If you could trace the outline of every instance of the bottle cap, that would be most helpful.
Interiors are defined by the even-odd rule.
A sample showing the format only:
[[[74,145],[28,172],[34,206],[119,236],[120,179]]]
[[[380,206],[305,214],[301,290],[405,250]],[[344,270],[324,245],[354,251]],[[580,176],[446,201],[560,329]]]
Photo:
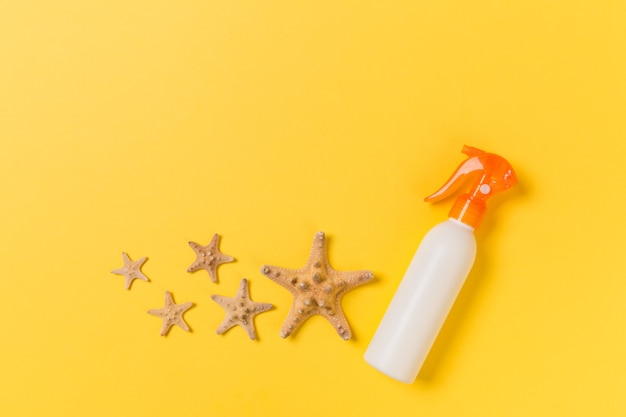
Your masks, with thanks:
[[[434,202],[444,199],[452,194],[470,178],[475,178],[469,193],[461,194],[456,200],[450,211],[449,216],[475,229],[479,226],[486,209],[486,201],[495,194],[511,187],[517,183],[517,179],[512,167],[505,159],[498,155],[490,153],[465,145],[461,151],[469,156],[455,171],[445,184],[436,192],[425,198],[425,202]]]

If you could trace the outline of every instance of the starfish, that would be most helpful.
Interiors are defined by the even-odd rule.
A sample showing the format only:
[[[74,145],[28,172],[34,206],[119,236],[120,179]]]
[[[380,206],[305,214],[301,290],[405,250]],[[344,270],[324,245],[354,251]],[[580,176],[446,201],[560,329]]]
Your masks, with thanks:
[[[128,255],[124,252],[122,252],[124,262],[124,266],[115,270],[111,271],[111,273],[120,275],[124,275],[126,279],[125,289],[130,289],[132,283],[134,279],[139,279],[145,281],[149,281],[149,279],[142,273],[140,269],[147,259],[146,257],[142,257],[142,258],[136,261],[132,261]]]
[[[194,242],[189,242],[190,247],[195,251],[197,258],[191,266],[190,265],[186,272],[193,272],[204,268],[209,274],[212,282],[217,283],[217,267],[221,264],[234,261],[233,257],[223,254],[218,249],[219,235],[215,233],[211,241],[208,245],[204,246]]]
[[[177,325],[187,332],[189,328],[182,316],[187,310],[193,306],[193,303],[189,302],[182,304],[175,304],[171,295],[167,290],[165,293],[165,305],[161,308],[148,310],[148,314],[161,317],[163,321],[160,335],[165,336],[173,325]]]
[[[237,294],[231,298],[214,294],[210,297],[226,311],[226,316],[216,332],[219,335],[224,333],[235,325],[241,325],[246,331],[251,340],[256,340],[256,334],[253,321],[256,315],[274,308],[272,304],[255,302],[250,299],[247,279],[243,278],[241,281]]]
[[[349,291],[370,281],[373,277],[372,272],[363,270],[357,271],[339,271],[332,268],[328,262],[325,236],[323,232],[318,232],[315,236],[309,258],[305,266],[298,270],[264,265],[261,269],[261,273],[290,291],[293,297],[293,304],[280,332],[281,337],[286,338],[302,325],[307,319],[316,314],[326,318],[333,326],[338,334],[345,340],[350,340],[352,333],[341,306],[341,297]]]

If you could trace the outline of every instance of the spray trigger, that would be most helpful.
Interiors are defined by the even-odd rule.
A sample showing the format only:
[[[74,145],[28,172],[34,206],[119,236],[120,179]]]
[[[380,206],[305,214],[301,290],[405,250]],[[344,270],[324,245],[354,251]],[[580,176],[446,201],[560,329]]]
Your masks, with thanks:
[[[449,216],[466,224],[474,229],[478,227],[486,209],[486,201],[495,194],[511,187],[517,183],[517,179],[512,167],[505,159],[498,155],[490,153],[465,145],[461,151],[470,157],[462,162],[452,175],[439,190],[425,198],[425,202],[434,202],[442,200],[451,195],[471,178],[475,179],[469,193],[462,194],[457,199],[450,211]]]

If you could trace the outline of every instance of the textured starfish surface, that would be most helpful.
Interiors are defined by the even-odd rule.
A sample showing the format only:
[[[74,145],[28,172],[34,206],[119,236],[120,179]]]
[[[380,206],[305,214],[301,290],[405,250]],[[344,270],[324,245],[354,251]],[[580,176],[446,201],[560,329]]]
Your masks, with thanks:
[[[315,236],[309,258],[305,266],[300,269],[290,269],[266,265],[261,268],[261,273],[273,281],[288,289],[293,296],[293,304],[280,332],[281,337],[286,338],[297,329],[309,318],[317,314],[327,319],[333,326],[338,334],[346,341],[353,335],[341,306],[341,299],[345,293],[370,281],[373,277],[372,272],[363,270],[355,271],[339,271],[332,268],[329,263],[327,256],[327,249],[325,236],[323,232],[318,232]]]
[[[243,278],[241,281],[237,294],[232,298],[219,295],[213,295],[210,297],[226,311],[226,316],[216,332],[218,334],[222,334],[236,325],[243,327],[246,331],[251,340],[256,340],[256,335],[254,321],[255,316],[272,308],[272,304],[255,302],[250,299],[247,279]]]
[[[184,320],[183,315],[187,310],[193,306],[193,302],[189,302],[182,304],[175,304],[170,293],[166,291],[165,294],[165,302],[164,307],[161,308],[148,310],[149,314],[162,318],[162,326],[160,334],[161,336],[165,336],[169,331],[172,326],[177,325],[186,331],[190,331],[187,324]]]
[[[142,273],[140,269],[147,259],[146,257],[142,257],[142,258],[136,261],[132,261],[126,253],[122,252],[122,255],[124,263],[123,267],[111,271],[113,274],[124,275],[126,279],[125,289],[130,289],[132,283],[135,279],[139,279],[145,281],[149,281],[149,279]]]
[[[219,235],[215,234],[208,245],[204,246],[194,242],[189,242],[190,247],[193,249],[197,256],[197,259],[191,264],[187,270],[187,272],[193,272],[204,268],[209,274],[212,282],[217,283],[217,267],[221,264],[234,261],[233,257],[221,253],[218,249],[219,239]]]

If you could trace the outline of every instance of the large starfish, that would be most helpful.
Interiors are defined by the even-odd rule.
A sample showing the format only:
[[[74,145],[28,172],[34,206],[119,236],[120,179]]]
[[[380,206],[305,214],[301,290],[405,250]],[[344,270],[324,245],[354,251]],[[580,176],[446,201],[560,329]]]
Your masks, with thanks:
[[[187,272],[193,272],[204,268],[209,274],[212,282],[217,283],[217,268],[220,264],[234,261],[233,257],[221,253],[218,249],[219,239],[219,235],[215,234],[208,245],[204,246],[194,242],[189,242],[190,247],[193,249],[197,256],[197,258],[194,262],[187,270]]]
[[[272,308],[272,304],[255,302],[250,299],[247,279],[243,278],[241,281],[237,294],[232,298],[219,295],[213,295],[210,297],[226,311],[226,316],[217,330],[217,335],[222,334],[234,326],[239,325],[243,327],[246,331],[251,340],[256,340],[256,335],[254,321],[255,316]]]
[[[177,325],[186,331],[190,330],[182,315],[190,308],[194,305],[191,301],[183,304],[175,304],[171,295],[167,290],[165,293],[165,302],[164,307],[161,308],[148,310],[148,313],[162,318],[162,326],[160,334],[161,336],[165,336],[169,331],[172,326]]]
[[[111,273],[120,275],[124,275],[126,279],[125,289],[130,289],[132,283],[135,279],[139,279],[145,281],[149,281],[149,279],[142,273],[140,269],[147,259],[146,257],[142,257],[142,258],[136,261],[132,261],[128,255],[124,252],[122,252],[123,259],[124,263],[123,267],[116,269],[111,271]]]
[[[262,274],[289,290],[293,296],[293,304],[280,332],[281,337],[286,338],[302,325],[311,316],[318,314],[327,319],[333,326],[338,334],[345,340],[350,340],[352,333],[341,306],[341,297],[349,291],[370,281],[373,277],[372,272],[363,270],[357,271],[339,271],[332,268],[328,262],[325,236],[323,232],[318,232],[315,236],[309,258],[305,266],[298,270],[265,265],[261,269]]]

